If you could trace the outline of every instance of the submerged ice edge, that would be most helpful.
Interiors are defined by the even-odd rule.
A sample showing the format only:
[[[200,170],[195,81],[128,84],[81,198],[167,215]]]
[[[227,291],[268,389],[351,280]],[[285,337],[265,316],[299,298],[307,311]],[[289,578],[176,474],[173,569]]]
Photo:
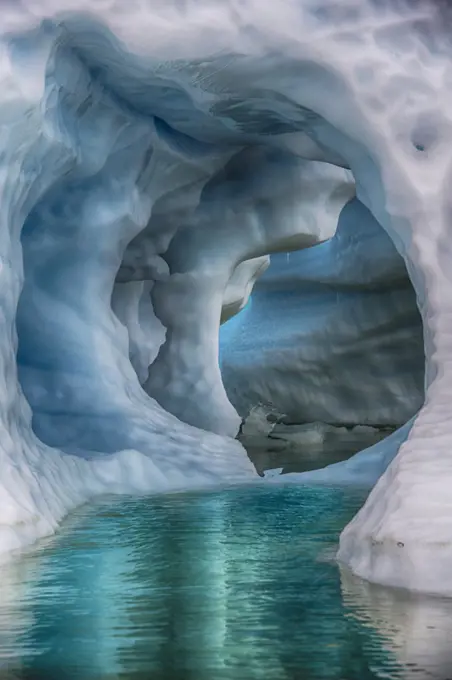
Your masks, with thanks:
[[[58,10],[45,0],[26,0],[5,10],[0,54],[2,146],[1,209],[2,267],[1,441],[3,547],[10,549],[52,530],[68,509],[97,493],[135,487],[183,487],[205,481],[254,478],[254,472],[238,442],[186,426],[144,394],[127,356],[125,336],[108,310],[114,279],[126,242],[144,228],[169,176],[178,184],[174,158],[188,154],[178,141],[171,150],[148,118],[153,102],[148,73],[156,73],[168,124],[204,144],[218,138],[222,146],[260,140],[255,124],[263,117],[294,122],[294,154],[351,168],[356,181],[357,195],[389,234],[405,259],[423,318],[426,355],[426,402],[396,458],[379,480],[364,507],[342,535],[340,557],[358,574],[371,580],[452,595],[450,527],[451,521],[448,488],[451,433],[448,414],[452,381],[450,376],[449,227],[446,191],[450,158],[450,113],[451,47],[434,4],[351,2],[343,9],[331,3],[285,1],[278,12],[250,1],[234,8],[227,3],[202,3],[183,15],[170,3],[156,11],[143,1],[135,14],[117,12],[118,6],[84,0],[59,2]],[[97,460],[94,443],[86,460],[43,445],[31,431],[31,413],[18,385],[15,360],[15,313],[23,282],[20,231],[37,205],[46,215],[46,200],[71,175],[79,185],[96,176],[96,193],[80,197],[80,221],[69,221],[79,237],[78,266],[84,245],[90,253],[90,263],[64,288],[64,276],[58,279],[59,293],[70,308],[69,329],[84,321],[83,293],[89,291],[95,304],[73,356],[88,359],[76,387],[85,396],[84,411],[75,400],[72,423],[79,423],[64,446],[70,451],[80,434],[86,439],[110,432],[109,455]],[[42,311],[51,331],[53,294],[44,285],[30,304]],[[95,103],[106,117],[86,136],[77,124]],[[95,245],[88,237],[82,220],[96,213],[102,218]],[[160,372],[190,367],[190,352],[175,366],[169,353]],[[82,418],[105,397],[105,409],[84,427]],[[248,122],[239,103],[253,101],[260,114]],[[198,113],[193,119],[179,114],[176,105],[188,101]],[[87,11],[109,30],[71,14],[61,18],[61,13]],[[130,195],[114,175],[114,154],[130,187]],[[210,159],[210,173],[224,162],[216,151]],[[101,380],[93,391],[84,389],[92,374]],[[205,148],[197,149],[196,165],[203,170]],[[101,100],[113,83],[119,83],[111,101]],[[90,85],[93,73],[103,81],[100,91]],[[145,155],[152,141],[158,140],[158,154]],[[121,444],[122,452],[110,453],[116,438]],[[219,319],[222,299],[218,294],[214,305]],[[130,156],[132,147],[141,159],[137,167]],[[146,189],[154,182],[153,207]],[[224,284],[228,281],[235,254],[225,272]],[[90,72],[77,67],[78,63],[92,66]],[[97,139],[91,154],[89,141]],[[77,100],[81,88],[87,96]]]

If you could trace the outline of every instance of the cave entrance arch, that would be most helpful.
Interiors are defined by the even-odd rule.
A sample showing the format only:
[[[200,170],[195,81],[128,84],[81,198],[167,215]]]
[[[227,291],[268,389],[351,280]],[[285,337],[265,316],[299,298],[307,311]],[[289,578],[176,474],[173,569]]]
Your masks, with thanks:
[[[114,151],[123,169],[134,165],[126,152],[132,148],[150,151],[147,141],[159,139],[178,156],[196,153],[198,165],[216,142],[222,146],[248,145],[269,134],[269,120],[293,120],[291,144],[295,155],[351,169],[356,181],[358,198],[385,229],[404,258],[415,289],[424,324],[427,397],[407,443],[400,449],[394,474],[385,476],[342,542],[351,564],[376,580],[385,579],[385,557],[374,551],[375,560],[359,560],[365,550],[370,551],[370,536],[376,532],[394,544],[393,517],[386,501],[395,490],[400,498],[398,528],[412,512],[413,477],[399,472],[416,460],[418,477],[428,478],[429,462],[418,454],[424,441],[432,436],[437,465],[435,475],[441,488],[441,470],[446,468],[450,426],[445,415],[450,392],[450,320],[448,259],[449,211],[440,189],[445,183],[435,181],[437,168],[448,178],[449,157],[443,135],[451,128],[443,84],[429,79],[430,65],[424,68],[418,61],[398,59],[410,51],[412,24],[397,22],[396,30],[401,38],[395,53],[385,48],[388,33],[378,34],[376,68],[363,70],[357,54],[337,49],[337,31],[323,35],[321,41],[296,42],[270,34],[271,49],[263,54],[237,55],[227,64],[210,59],[197,65],[202,80],[208,85],[219,70],[229,77],[223,100],[215,107],[206,104],[192,78],[192,61],[187,72],[189,89],[180,86],[184,65],[178,63],[177,78],[171,81],[171,65],[165,64],[159,71],[158,83],[149,81],[144,96],[135,72],[137,63],[108,31],[98,30],[102,43],[125,58],[109,71],[96,55],[96,41],[83,40],[88,28],[91,38],[99,27],[87,25],[87,17],[64,19],[61,38],[69,50],[64,57],[71,61],[75,54],[81,65],[79,83],[89,91],[93,81],[101,85],[79,102],[73,91],[65,100],[68,116],[65,123],[83,118],[94,102],[103,109],[102,98],[107,92],[116,123],[123,114],[127,131],[132,116],[138,127],[124,145],[124,136]],[[116,431],[122,434],[112,445],[127,446],[123,427],[147,403],[123,347],[116,351],[112,338],[118,329],[109,311],[109,298],[126,244],[146,226],[149,209],[141,190],[137,201],[117,201],[116,244],[110,243],[108,253],[97,243],[100,262],[110,261],[91,293],[109,313],[101,315],[105,344],[91,328],[89,342],[93,370],[87,380],[96,379],[96,389],[103,385],[110,426],[128,398],[126,419]],[[39,177],[10,226],[15,239],[28,212],[65,173],[72,173],[83,156],[84,173],[95,177],[99,159],[107,160],[99,146],[90,157],[82,138],[72,145],[71,125],[59,125],[60,119],[45,109],[46,134],[19,147],[25,158],[24,148],[42,160],[47,153],[65,157],[58,165],[58,176]],[[155,170],[156,155],[141,153],[140,167],[130,172],[140,190]],[[50,391],[65,408],[90,393],[78,384],[66,393],[53,381]],[[64,70],[54,57],[59,51],[49,50],[51,66],[45,74],[64,82]],[[428,513],[422,511],[416,518],[422,536],[428,535]],[[149,418],[160,436],[167,422],[160,413]],[[146,126],[145,116],[163,120],[167,126]],[[404,108],[403,92],[408,78],[411,106]],[[246,117],[250,97],[260,113]],[[97,367],[120,365],[121,369],[103,374]],[[361,15],[352,13],[342,21],[357,21],[357,34]],[[86,268],[83,281],[94,282],[93,271]],[[29,163],[26,173],[36,181],[36,168]],[[410,585],[426,576],[422,570],[411,578]],[[188,101],[193,117],[180,115]],[[80,302],[73,293],[70,305],[74,312]],[[437,103],[433,116],[424,101]],[[440,49],[433,51],[433,61],[440,59]],[[160,199],[161,184],[152,199]],[[429,135],[433,121],[437,135]],[[434,569],[428,577],[434,585]],[[100,181],[99,196],[106,186]],[[257,126],[260,121],[266,124],[261,131]],[[103,196],[112,194],[110,185]],[[21,287],[14,284],[14,296]]]

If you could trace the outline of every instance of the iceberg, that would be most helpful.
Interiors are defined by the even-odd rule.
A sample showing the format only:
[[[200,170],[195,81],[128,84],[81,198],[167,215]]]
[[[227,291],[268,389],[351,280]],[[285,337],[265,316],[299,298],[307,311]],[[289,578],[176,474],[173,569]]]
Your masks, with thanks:
[[[410,0],[281,0],[277,4],[234,0],[134,0],[4,0],[0,30],[0,282],[0,552],[3,557],[53,531],[68,511],[98,494],[160,492],[242,483],[365,483],[374,486],[367,502],[342,534],[338,556],[356,575],[377,583],[452,596],[452,513],[449,497],[451,470],[452,315],[450,309],[450,209],[452,44],[447,28],[451,12],[447,4]],[[302,418],[341,424],[391,424],[401,429],[377,445],[325,470],[261,479],[236,437],[247,409],[270,393],[282,409]],[[281,351],[282,364],[270,363],[258,377],[255,368],[271,348]]]

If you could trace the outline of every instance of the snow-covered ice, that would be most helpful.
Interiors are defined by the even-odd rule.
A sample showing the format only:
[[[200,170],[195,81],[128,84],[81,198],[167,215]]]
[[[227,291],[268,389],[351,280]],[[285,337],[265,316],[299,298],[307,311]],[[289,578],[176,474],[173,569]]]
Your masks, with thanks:
[[[356,425],[404,425],[393,436],[343,463],[283,481],[377,482],[363,508],[342,534],[338,558],[367,580],[452,596],[451,420],[452,358],[450,179],[452,164],[452,18],[448,3],[425,0],[213,0],[3,0],[0,10],[0,553],[5,554],[53,531],[70,509],[99,493],[163,491],[260,480],[235,435],[252,400],[272,396],[292,418]],[[253,353],[253,331],[257,358],[270,348],[281,353],[257,380],[252,364],[236,379],[240,348]],[[219,326],[229,318],[221,337],[226,390],[219,367]],[[258,322],[244,340],[239,328],[254,317]],[[288,349],[305,335],[306,345]],[[268,332],[272,317],[279,329]],[[279,294],[290,286],[292,297]]]

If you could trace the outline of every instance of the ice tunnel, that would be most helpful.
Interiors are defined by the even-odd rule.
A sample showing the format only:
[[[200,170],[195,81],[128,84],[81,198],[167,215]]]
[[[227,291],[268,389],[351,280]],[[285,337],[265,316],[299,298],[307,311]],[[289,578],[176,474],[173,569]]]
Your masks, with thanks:
[[[374,487],[363,508],[342,533],[338,558],[357,575],[378,583],[452,596],[452,514],[449,499],[451,424],[450,208],[449,204],[452,58],[450,11],[445,3],[426,0],[283,0],[277,5],[250,0],[122,3],[102,0],[24,0],[4,3],[0,30],[1,230],[0,551],[4,556],[55,530],[67,511],[98,494],[171,491],[240,483],[367,483]],[[246,415],[258,401],[271,402],[292,421],[393,427],[394,434],[343,462],[307,473],[262,480],[236,436]]]

